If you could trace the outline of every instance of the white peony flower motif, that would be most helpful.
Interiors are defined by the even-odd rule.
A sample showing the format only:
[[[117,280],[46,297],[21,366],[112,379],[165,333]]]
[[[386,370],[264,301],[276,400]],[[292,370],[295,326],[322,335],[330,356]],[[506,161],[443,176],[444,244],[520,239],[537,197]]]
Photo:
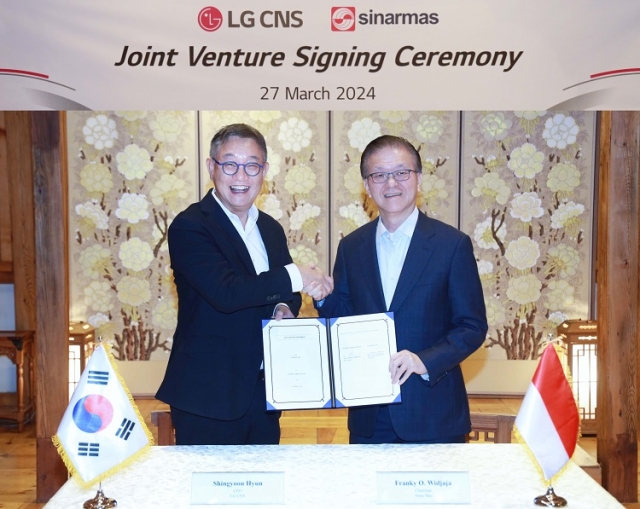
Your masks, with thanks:
[[[131,224],[135,224],[149,217],[148,206],[149,204],[145,195],[133,193],[124,193],[118,201],[118,207],[115,213],[118,218],[126,221]]]
[[[144,119],[149,113],[145,110],[132,110],[130,111],[117,111],[115,112],[118,117],[123,118],[128,121],[131,122],[138,120]]]
[[[150,300],[151,296],[150,285],[148,280],[130,276],[124,276],[116,285],[118,299],[124,304],[136,307]]]
[[[278,138],[284,149],[288,151],[299,152],[310,145],[312,135],[312,131],[309,127],[309,125],[305,120],[294,117],[292,117],[281,123]]]
[[[267,124],[273,121],[278,119],[282,117],[282,112],[278,110],[268,111],[267,110],[263,111],[260,110],[256,111],[249,111],[249,115],[252,120]]]
[[[84,166],[80,173],[80,184],[90,193],[94,193],[107,194],[113,187],[113,177],[109,168],[109,167],[101,163],[91,163]]]
[[[525,305],[535,302],[540,298],[542,283],[535,275],[529,274],[510,279],[508,283],[507,296],[509,299],[521,305]]]
[[[157,112],[156,118],[149,121],[149,127],[151,128],[154,139],[160,142],[175,142],[181,134],[183,127],[179,112],[165,111]]]
[[[280,206],[280,202],[276,196],[272,194],[261,194],[256,200],[256,205],[259,209],[272,217],[277,220],[281,219],[283,216],[283,212]]]
[[[477,224],[474,230],[474,239],[480,248],[487,249],[500,249],[492,234],[491,227],[492,220],[490,216],[481,222]],[[503,223],[498,229],[496,235],[502,243],[506,237],[507,233],[505,224]]]
[[[236,111],[218,111],[214,115],[209,116],[210,123],[208,127],[210,132],[209,139],[211,139],[211,135],[216,132],[222,127],[227,125],[239,123],[242,123],[246,120],[243,118],[244,112]]]
[[[564,228],[569,236],[572,238],[576,238],[580,230],[581,221],[579,216],[583,214],[585,209],[584,205],[571,201],[566,203],[561,203],[551,216],[551,228],[556,229]]]
[[[110,320],[108,316],[102,313],[96,313],[88,318],[88,322],[93,328],[97,329],[101,327],[110,322]]]
[[[511,152],[509,160],[507,164],[508,168],[512,170],[517,178],[533,179],[537,174],[541,172],[543,168],[544,154],[536,149],[534,145],[530,143],[526,143],[521,146],[516,148]]]
[[[551,311],[561,311],[574,302],[574,294],[575,290],[566,280],[551,280],[548,285],[549,292],[547,295],[546,307]]]
[[[384,120],[388,121],[390,123],[395,124],[399,123],[404,122],[410,118],[410,113],[407,111],[401,111],[388,110],[379,112],[379,117]]]
[[[316,174],[307,166],[301,164],[292,167],[287,172],[285,178],[285,189],[292,195],[307,195],[316,185]]]
[[[486,173],[479,177],[475,178],[474,181],[475,186],[471,193],[475,197],[481,197],[482,199],[484,208],[486,209],[490,207],[494,201],[502,205],[506,204],[510,193],[510,189],[500,177],[495,173]]]
[[[108,273],[108,268],[110,264],[110,259],[111,251],[99,244],[93,244],[93,245],[83,250],[79,255],[78,262],[82,270],[83,275],[91,279],[97,279]]]
[[[339,214],[344,220],[345,226],[344,230],[346,234],[369,222],[369,217],[360,202],[355,202],[339,208]]]
[[[479,275],[481,276],[493,273],[494,266],[493,265],[490,261],[484,260],[478,260],[477,263]]]
[[[113,305],[111,301],[111,289],[109,283],[102,281],[92,281],[89,285],[85,287],[83,291],[85,304],[94,311],[106,313],[112,309]]]
[[[158,303],[154,308],[152,312],[152,324],[161,329],[175,330],[177,323],[177,302],[175,298],[171,296],[161,297]]]
[[[422,115],[419,120],[419,121],[413,124],[413,130],[415,133],[418,140],[430,143],[437,143],[444,132],[444,122],[438,117],[434,115]]]
[[[92,201],[76,205],[75,210],[77,214],[81,216],[84,221],[90,228],[99,229],[108,229],[108,216],[100,206],[100,205]]]
[[[302,229],[305,222],[314,218],[319,217],[321,211],[320,207],[303,201],[301,201],[298,207],[291,213],[290,220],[290,229],[294,230],[298,230]]]
[[[509,130],[512,126],[512,121],[506,118],[503,112],[491,112],[483,117],[480,122],[480,128],[485,140],[490,141],[494,140],[496,141],[500,141],[506,138]]]
[[[352,195],[356,197],[361,196],[361,194],[365,192],[365,190],[359,166],[351,166],[344,175],[344,185],[348,192]]]
[[[490,296],[485,298],[486,314],[488,325],[495,328],[498,328],[504,324],[506,320],[506,312],[504,306],[496,297]]]
[[[86,143],[93,146],[98,150],[102,150],[106,148],[113,148],[115,139],[118,139],[118,133],[116,129],[116,124],[114,120],[107,117],[106,115],[101,114],[94,117],[90,117],[86,122],[82,130]]]
[[[118,171],[128,180],[142,179],[146,177],[147,173],[152,170],[153,166],[149,153],[146,149],[142,148],[135,144],[129,144],[124,150],[116,155],[117,167]]]
[[[547,178],[547,186],[552,192],[557,193],[563,198],[572,195],[575,189],[580,183],[580,172],[574,163],[560,163],[553,167],[550,171]]]
[[[546,141],[548,146],[552,148],[557,148],[561,150],[565,149],[569,145],[575,144],[579,128],[576,124],[575,120],[571,117],[559,113],[546,120],[544,129],[542,135]]]
[[[547,111],[545,110],[543,111],[514,111],[515,116],[519,118],[521,118],[525,120],[534,120],[539,117],[546,115]]]
[[[281,156],[277,153],[273,151],[270,147],[267,147],[267,160],[269,163],[269,167],[268,171],[264,175],[264,179],[269,182],[273,181],[276,176],[280,173],[281,169],[280,167],[281,163]]]
[[[136,236],[120,244],[119,256],[125,268],[135,271],[140,271],[148,268],[153,260],[153,252],[150,245]]]
[[[555,312],[549,314],[548,320],[552,325],[552,327],[557,328],[557,327],[568,319],[568,315],[565,314],[560,311],[555,311]]]
[[[367,117],[353,122],[348,132],[351,147],[356,148],[361,152],[363,152],[368,143],[381,135],[380,124]]]
[[[518,219],[525,223],[531,222],[533,218],[541,218],[544,214],[544,210],[542,207],[542,201],[535,192],[516,193],[510,204],[511,205],[510,214],[514,219]]]
[[[448,198],[448,192],[446,189],[446,181],[434,174],[423,174],[421,186],[422,194],[427,203],[431,203]]]
[[[540,249],[537,242],[525,236],[521,236],[517,240],[509,242],[505,254],[505,256],[510,265],[520,270],[524,270],[532,268],[536,264],[540,254]]]
[[[547,273],[558,272],[558,275],[562,278],[567,278],[577,274],[577,270],[580,264],[580,254],[575,248],[563,243],[561,243],[548,249],[548,254]]]
[[[165,201],[170,207],[175,208],[178,202],[187,198],[188,194],[185,181],[179,178],[174,174],[163,174],[159,180],[155,184],[149,193],[152,203],[157,206],[162,205]]]
[[[291,257],[296,264],[301,264],[307,266],[312,263],[318,265],[318,256],[316,252],[310,248],[306,246],[302,245],[294,246],[290,251]]]

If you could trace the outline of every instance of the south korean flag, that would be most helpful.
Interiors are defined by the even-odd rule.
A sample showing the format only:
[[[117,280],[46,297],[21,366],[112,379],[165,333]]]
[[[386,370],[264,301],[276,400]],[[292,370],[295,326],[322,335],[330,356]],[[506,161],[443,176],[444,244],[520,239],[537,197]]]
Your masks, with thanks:
[[[153,438],[123,382],[118,376],[113,358],[104,345],[98,345],[90,358],[62,419],[56,435],[53,440],[69,471],[85,485],[89,485],[101,480],[138,457],[152,445]]]

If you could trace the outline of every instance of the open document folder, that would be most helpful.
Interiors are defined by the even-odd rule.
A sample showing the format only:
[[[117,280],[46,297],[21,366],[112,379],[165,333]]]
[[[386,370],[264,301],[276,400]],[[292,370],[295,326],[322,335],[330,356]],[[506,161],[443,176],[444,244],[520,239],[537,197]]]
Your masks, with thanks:
[[[268,410],[335,408],[401,402],[400,385],[391,383],[389,368],[390,357],[397,351],[393,313],[374,314],[327,319],[319,318],[307,318],[263,321],[264,362],[267,406]]]

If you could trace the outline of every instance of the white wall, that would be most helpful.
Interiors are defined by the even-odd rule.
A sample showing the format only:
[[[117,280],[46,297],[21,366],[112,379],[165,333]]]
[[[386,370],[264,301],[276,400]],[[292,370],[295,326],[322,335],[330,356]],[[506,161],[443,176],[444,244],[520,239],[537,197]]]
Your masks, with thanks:
[[[14,285],[10,284],[0,284],[0,330],[15,330],[15,315],[14,292]],[[16,392],[16,369],[14,364],[5,356],[0,356],[0,392]]]

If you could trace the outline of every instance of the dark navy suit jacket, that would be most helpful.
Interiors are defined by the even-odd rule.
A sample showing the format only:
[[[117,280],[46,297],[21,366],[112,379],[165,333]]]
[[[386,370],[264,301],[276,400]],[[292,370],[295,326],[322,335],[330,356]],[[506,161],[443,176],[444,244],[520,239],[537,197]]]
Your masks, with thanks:
[[[409,441],[430,440],[466,434],[471,430],[468,400],[461,369],[459,364],[484,342],[487,329],[485,306],[473,248],[469,237],[451,226],[420,213],[393,299],[388,310],[394,313],[398,351],[406,349],[418,355],[427,368],[429,381],[414,373],[401,387],[402,403],[388,406],[394,430],[401,439]],[[363,226],[344,238],[339,245],[334,270],[335,289],[318,310],[324,318],[375,313],[387,311],[380,278],[375,239],[378,219]],[[350,431],[361,436],[372,436],[379,406],[350,407],[348,422]]]
[[[202,416],[224,420],[237,420],[248,410],[257,383],[264,383],[259,377],[260,366],[263,360],[262,319],[271,318],[275,305],[280,302],[287,302],[294,315],[298,314],[301,302],[300,293],[293,293],[290,278],[284,266],[292,262],[283,228],[270,216],[260,212],[257,224],[269,258],[269,271],[257,275],[248,251],[239,234],[210,191],[199,203],[193,204],[176,216],[169,229],[168,240],[172,267],[178,294],[178,319],[171,353],[164,379],[156,395],[158,399],[181,410]]]

